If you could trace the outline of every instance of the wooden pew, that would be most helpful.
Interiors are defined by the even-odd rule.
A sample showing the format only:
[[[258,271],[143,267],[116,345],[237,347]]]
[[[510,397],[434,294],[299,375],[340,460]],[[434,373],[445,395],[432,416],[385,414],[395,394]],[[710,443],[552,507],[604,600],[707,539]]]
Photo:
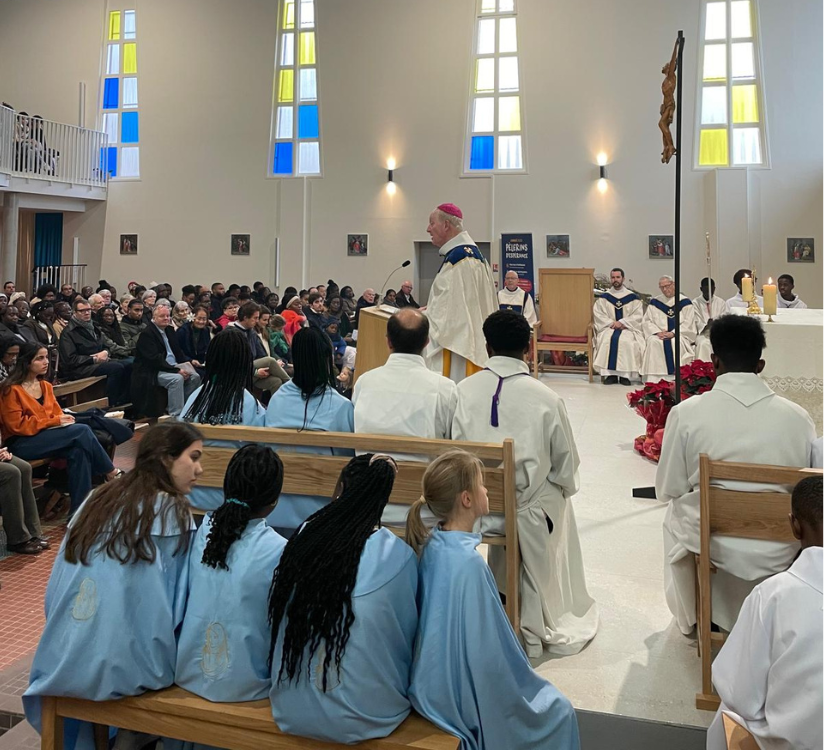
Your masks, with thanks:
[[[112,701],[98,702],[74,698],[48,697],[43,699],[41,750],[63,750],[63,719],[70,718],[92,722],[97,725],[114,727],[235,750],[285,750],[289,748],[312,750],[353,747],[375,750],[400,750],[404,748],[423,748],[431,750],[457,750],[460,741],[413,712],[389,737],[361,742],[354,746],[320,741],[282,733],[274,722],[268,700],[239,703],[213,703],[175,686],[167,689]],[[108,747],[108,736],[96,726],[95,738],[98,750]]]
[[[54,394],[56,399],[65,399],[65,406],[71,408],[79,403],[81,394],[88,396],[88,394],[83,393],[88,390],[102,392],[104,387],[100,386],[93,388],[99,383],[105,382],[106,376],[93,376],[91,377],[55,384],[53,387]]]
[[[477,443],[377,435],[289,430],[272,428],[197,425],[206,439],[321,448],[346,448],[361,452],[423,455],[433,458],[449,450],[460,448],[477,456],[485,465],[485,478],[491,514],[504,515],[505,536],[484,536],[484,544],[505,547],[506,569],[506,612],[515,632],[519,635],[519,594],[520,558],[516,517],[515,462],[513,441],[509,438],[501,444]],[[332,497],[340,472],[349,461],[348,457],[279,451],[285,470],[283,493],[312,495]],[[389,502],[406,505],[412,505],[421,495],[421,482],[427,462],[398,461],[399,470]],[[198,481],[201,486],[222,489],[225,470],[236,449],[206,447],[201,462],[205,471]],[[403,529],[388,527],[399,536],[403,536]]]

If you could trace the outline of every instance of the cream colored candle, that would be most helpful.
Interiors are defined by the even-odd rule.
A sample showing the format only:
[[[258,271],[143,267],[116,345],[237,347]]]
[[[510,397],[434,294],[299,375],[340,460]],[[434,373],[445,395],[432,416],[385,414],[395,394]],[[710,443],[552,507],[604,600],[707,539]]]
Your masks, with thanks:
[[[754,299],[754,292],[753,279],[750,277],[744,276],[741,281],[742,285],[742,297],[744,301],[749,302]]]
[[[762,290],[763,294],[764,314],[769,315],[777,315],[777,286],[773,284],[772,279],[768,278],[768,283],[764,285]]]

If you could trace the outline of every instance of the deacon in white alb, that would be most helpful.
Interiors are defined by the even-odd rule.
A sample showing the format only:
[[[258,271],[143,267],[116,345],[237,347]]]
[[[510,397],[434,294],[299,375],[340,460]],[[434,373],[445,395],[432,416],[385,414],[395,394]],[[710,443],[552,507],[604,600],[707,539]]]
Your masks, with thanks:
[[[706,277],[700,281],[701,295],[692,300],[695,311],[696,329],[695,360],[710,361],[712,350],[710,339],[710,324],[715,319],[730,312],[726,301],[714,295],[716,287],[714,279]]]
[[[622,385],[630,385],[630,380],[637,377],[640,369],[644,342],[642,331],[643,309],[641,300],[636,293],[624,286],[625,272],[620,268],[613,268],[610,273],[611,289],[599,297],[594,304],[595,347],[594,366],[604,379],[604,383],[609,385],[621,382]]]
[[[743,297],[742,292],[742,279],[746,277],[750,278],[752,274],[751,270],[747,269],[740,269],[734,275],[733,280],[738,290],[737,294],[727,300],[728,309],[739,308],[747,308],[749,304]],[[763,298],[757,295],[757,304],[763,309]],[[756,289],[757,278],[753,277],[754,289]]]
[[[577,653],[597,634],[599,610],[587,590],[582,555],[571,498],[578,490],[579,458],[563,400],[548,387],[531,377],[524,358],[530,343],[531,329],[522,315],[497,310],[483,325],[490,358],[482,371],[458,384],[458,404],[453,425],[453,439],[500,443],[507,438],[515,439],[517,522],[522,563],[520,579],[521,601],[521,632],[527,655],[538,658],[544,649],[562,655]],[[501,547],[491,546],[487,557],[500,587],[504,589],[504,556]],[[482,517],[480,532],[490,534],[503,534],[503,516]]]
[[[486,354],[482,326],[487,316],[499,308],[491,268],[468,233],[463,230],[463,214],[457,206],[448,203],[439,205],[430,215],[427,230],[444,261],[432,285],[426,312],[430,322],[430,345],[427,351],[429,367],[458,382],[482,368],[486,360]]]
[[[699,552],[699,454],[721,461],[797,467],[808,467],[816,434],[813,422],[805,409],[775,394],[759,376],[765,364],[761,357],[766,337],[759,320],[747,316],[725,315],[715,321],[711,329],[712,361],[718,377],[711,391],[685,400],[669,412],[656,479],[656,497],[669,504],[663,526],[665,590],[667,603],[683,633],[690,634],[695,624],[695,577],[694,554]],[[711,558],[717,569],[712,582],[712,621],[728,632],[733,626],[744,599],[761,579],[787,569],[799,548],[797,544],[719,536],[711,539]],[[773,491],[772,485],[736,482],[719,482],[720,487],[758,491]]]
[[[675,298],[675,284],[671,276],[662,276],[659,281],[659,287],[661,294],[651,299],[643,320],[643,332],[646,339],[645,349],[640,373],[645,381],[673,378],[676,367],[690,363],[694,358],[694,344],[696,336],[695,311],[690,299],[681,294],[677,304]],[[680,322],[680,343],[679,362],[676,361],[674,345],[676,317],[678,313]]]
[[[708,732],[707,750],[723,750],[727,747],[721,714],[727,714],[754,735],[760,748],[775,750],[821,750],[823,743],[823,483],[821,476],[803,479],[793,491],[791,523],[794,535],[802,544],[800,555],[787,571],[779,573],[756,587],[746,600],[734,627],[713,665],[713,682],[723,702]]]
[[[779,293],[777,299],[777,304],[778,308],[789,309],[807,309],[808,306],[793,291],[795,283],[793,277],[789,274],[783,274],[779,276],[777,284]]]
[[[498,292],[499,309],[511,311],[523,315],[532,328],[537,323],[537,317],[533,300],[530,294],[519,286],[519,277],[517,272],[512,270],[505,273],[504,288]]]

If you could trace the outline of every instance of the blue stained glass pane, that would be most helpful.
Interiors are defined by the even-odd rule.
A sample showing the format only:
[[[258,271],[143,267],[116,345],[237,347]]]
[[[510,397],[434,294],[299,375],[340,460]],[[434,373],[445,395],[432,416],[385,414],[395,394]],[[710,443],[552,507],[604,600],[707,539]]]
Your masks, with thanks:
[[[122,120],[121,143],[139,143],[138,122],[138,112],[124,112],[122,116]]]
[[[108,173],[109,178],[117,176],[117,147],[100,148],[100,169],[101,173]]]
[[[117,109],[119,100],[119,78],[106,78],[104,86],[104,94],[103,109]]]
[[[494,136],[473,136],[471,144],[470,169],[473,170],[490,169],[494,168]]]
[[[274,155],[273,174],[292,174],[293,168],[293,142],[286,142],[284,143],[276,143],[274,149]]]
[[[299,107],[299,119],[298,138],[319,138],[319,128],[318,105],[304,105]]]

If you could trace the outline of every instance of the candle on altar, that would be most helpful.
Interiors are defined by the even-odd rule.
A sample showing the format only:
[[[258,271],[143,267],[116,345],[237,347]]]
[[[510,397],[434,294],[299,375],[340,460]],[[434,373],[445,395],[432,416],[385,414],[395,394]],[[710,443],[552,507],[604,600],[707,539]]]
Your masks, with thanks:
[[[754,290],[753,279],[748,276],[744,276],[741,281],[742,287],[742,297],[744,301],[749,302],[754,299]]]
[[[768,278],[768,283],[764,285],[762,290],[763,294],[763,300],[764,314],[769,315],[777,315],[777,286],[773,284],[772,279]]]

